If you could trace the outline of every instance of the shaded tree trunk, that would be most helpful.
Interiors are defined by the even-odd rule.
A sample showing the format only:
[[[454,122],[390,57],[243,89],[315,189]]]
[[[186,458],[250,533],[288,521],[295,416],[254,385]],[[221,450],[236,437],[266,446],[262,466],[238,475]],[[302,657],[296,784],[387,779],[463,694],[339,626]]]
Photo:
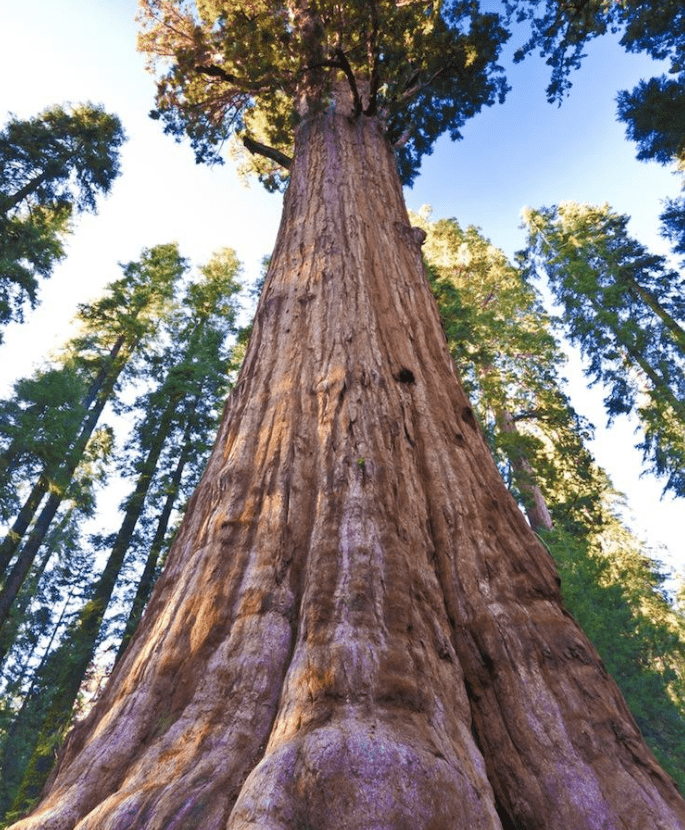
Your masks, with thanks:
[[[0,666],[3,666],[6,655],[13,646],[24,616],[34,597],[41,578],[48,564],[54,553],[54,545],[71,519],[72,509],[70,508],[50,534],[49,538],[43,550],[43,554],[32,574],[28,584],[24,584],[23,589],[12,609],[10,620],[6,622],[0,631]]]
[[[137,632],[94,710],[71,734],[39,808],[15,828],[130,830],[347,828],[591,830],[685,827],[685,804],[646,748],[632,717],[589,642],[562,607],[554,565],[508,494],[457,379],[422,267],[419,232],[410,229],[392,154],[374,118],[317,115],[300,125],[282,223],[241,374],[227,405],[217,443]]]
[[[0,572],[4,574],[21,543],[29,526],[49,488],[49,481],[46,475],[41,473],[23,505],[12,526],[0,545]]]
[[[169,484],[169,489],[161,512],[158,518],[154,536],[151,543],[150,548],[137,588],[117,654],[116,661],[120,659],[141,619],[144,609],[150,597],[155,581],[160,555],[163,549],[171,516],[180,491],[180,487],[184,471],[191,458],[192,441],[190,435],[193,425],[192,419],[188,422],[185,432],[181,452]]]
[[[115,362],[125,342],[125,337],[120,335],[111,348],[104,362],[80,403],[80,409],[83,413],[80,434],[78,422],[74,424],[73,438],[67,447],[66,473],[62,472],[62,478],[70,479],[75,470],[107,400],[113,390],[123,366],[115,367]],[[50,486],[50,480],[60,476],[60,471],[53,468],[41,473],[20,511],[12,527],[0,545],[0,573],[4,573],[12,558],[16,553],[33,518]],[[61,497],[52,499],[52,503],[44,508],[43,525],[46,531],[61,501]],[[22,565],[15,574],[8,576],[8,581],[12,579],[20,585],[26,573]],[[108,385],[103,396],[103,388],[108,378],[114,371],[115,375]],[[0,619],[4,620],[6,611],[0,612]],[[13,588],[9,601],[13,601],[15,594]],[[100,399],[92,411],[91,408],[100,396]],[[77,442],[75,447],[70,446],[73,442]]]
[[[5,216],[28,196],[36,190],[53,176],[55,175],[54,171],[47,169],[29,181],[21,188],[13,194],[8,196],[4,196],[0,202],[0,215]]]
[[[681,325],[667,312],[653,293],[644,288],[635,280],[627,277],[626,281],[629,286],[661,321],[669,331],[677,346],[685,358],[685,331]]]
[[[50,494],[14,563],[0,592],[0,630],[5,625],[12,607],[45,538],[51,524],[66,494],[67,487],[83,457],[87,445],[114,386],[116,381],[116,376],[108,386],[107,391],[88,414],[75,445],[71,449],[63,467],[59,472],[59,485]],[[38,483],[45,478],[41,476]]]
[[[536,483],[533,471],[530,463],[523,453],[515,451],[510,458],[516,483],[524,497],[526,514],[532,528],[536,532],[552,529],[553,523],[545,499]],[[519,434],[515,421],[511,413],[506,410],[498,413],[497,422],[502,432],[511,435]]]
[[[63,603],[60,615],[53,628],[51,636],[44,649],[42,657],[38,665],[33,667],[33,677],[20,708],[16,713],[4,738],[0,752],[0,767],[2,771],[2,785],[0,789],[0,815],[4,816],[14,799],[23,777],[28,762],[35,746],[34,739],[41,726],[41,720],[49,704],[44,693],[45,689],[35,690],[38,680],[43,678],[46,664],[51,655],[54,641],[58,634],[62,632],[62,625],[73,596],[73,587]]]

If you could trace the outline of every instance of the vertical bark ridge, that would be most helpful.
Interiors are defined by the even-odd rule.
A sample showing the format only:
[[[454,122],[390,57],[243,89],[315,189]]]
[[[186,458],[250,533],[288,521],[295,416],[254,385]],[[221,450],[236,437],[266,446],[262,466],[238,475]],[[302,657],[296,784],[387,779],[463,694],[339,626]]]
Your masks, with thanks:
[[[419,240],[409,225],[393,158],[375,119],[316,115],[301,125],[282,222],[241,376],[227,404],[216,445],[141,624],[96,708],[70,736],[50,788],[36,814],[15,826],[45,830],[191,830],[292,830],[303,827],[355,830],[501,830],[503,824],[532,830],[677,828],[683,820],[684,805],[651,757],[594,651],[560,605],[557,573],[501,481],[456,375],[422,267]]]

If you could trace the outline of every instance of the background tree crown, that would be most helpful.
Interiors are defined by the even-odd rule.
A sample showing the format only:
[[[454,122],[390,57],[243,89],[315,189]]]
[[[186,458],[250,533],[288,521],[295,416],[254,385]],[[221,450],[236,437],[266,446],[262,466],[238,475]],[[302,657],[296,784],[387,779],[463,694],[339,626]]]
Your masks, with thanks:
[[[89,103],[72,107],[55,106],[47,109],[34,118],[26,120],[11,118],[0,135],[0,163],[4,180],[0,194],[0,215],[3,219],[15,209],[26,203],[31,205],[66,206],[75,211],[94,210],[98,193],[107,193],[120,171],[118,151],[126,138],[120,120],[114,115],[109,114],[101,107]]]

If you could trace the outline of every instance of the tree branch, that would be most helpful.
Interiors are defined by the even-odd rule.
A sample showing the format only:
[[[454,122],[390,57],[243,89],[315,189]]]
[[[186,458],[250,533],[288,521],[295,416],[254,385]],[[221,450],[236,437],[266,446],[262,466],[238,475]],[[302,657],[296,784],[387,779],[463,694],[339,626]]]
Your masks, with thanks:
[[[286,169],[290,169],[292,163],[292,159],[280,151],[276,149],[256,141],[248,136],[244,136],[242,140],[245,147],[251,154],[260,154],[274,161],[278,164]]]
[[[352,93],[354,104],[354,118],[359,117],[363,110],[361,98],[358,91],[353,71],[345,53],[342,49],[336,48],[335,53],[337,60],[326,60],[313,64],[309,65],[304,69],[309,70],[324,67],[337,68],[342,70],[346,76]]]
[[[405,102],[418,94],[424,89],[430,86],[435,79],[451,69],[451,66],[444,66],[437,70],[425,81],[417,83],[420,73],[418,71],[414,73],[405,86],[404,90],[398,99],[401,102]],[[409,83],[413,83],[413,87],[409,87]]]
[[[335,54],[340,63],[340,67],[346,75],[352,93],[354,104],[354,117],[357,118],[362,114],[362,102],[358,90],[355,77],[346,55],[342,49],[336,48]]]
[[[209,65],[195,65],[195,71],[199,74],[218,79],[233,86],[240,92],[249,94],[253,94],[271,90],[276,85],[280,85],[284,82],[283,78],[272,77],[267,75],[257,80],[250,80],[246,78],[242,78],[229,73],[215,64]]]
[[[218,78],[228,83],[234,83],[239,80],[237,77],[226,72],[219,66],[213,64],[211,65],[199,65],[195,66],[195,71],[200,74]]]

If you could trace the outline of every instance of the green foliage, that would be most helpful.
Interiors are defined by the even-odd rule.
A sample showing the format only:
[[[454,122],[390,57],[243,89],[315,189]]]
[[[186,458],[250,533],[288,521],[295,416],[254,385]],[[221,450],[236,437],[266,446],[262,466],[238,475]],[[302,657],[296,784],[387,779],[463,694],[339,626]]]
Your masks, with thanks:
[[[99,369],[103,361],[110,360],[112,349],[116,348],[123,338],[123,354],[118,350],[115,356],[116,361],[121,362],[140,346],[155,335],[161,319],[171,311],[175,287],[188,268],[188,263],[179,253],[177,243],[167,243],[143,250],[138,260],[121,265],[123,276],[108,284],[101,298],[87,305],[83,304],[78,307],[77,322],[81,325],[78,334],[70,341],[69,348],[77,352],[83,365]]]
[[[669,268],[664,258],[651,253],[627,233],[628,217],[613,213],[607,205],[598,208],[569,202],[527,213],[528,247],[520,256],[526,274],[544,273],[556,300],[562,306],[562,319],[570,340],[578,345],[588,361],[587,372],[593,382],[600,382],[609,390],[604,402],[610,419],[621,413],[636,412],[644,429],[641,447],[653,473],[665,479],[665,489],[685,496],[685,358],[685,285],[681,275]]]
[[[676,199],[665,200],[665,208],[660,217],[662,225],[662,235],[669,240],[672,245],[674,252],[685,258],[685,198],[682,196]],[[681,268],[685,266],[685,259],[681,261]]]
[[[411,218],[427,232],[424,254],[449,346],[500,468],[516,496],[528,506],[533,484],[539,488],[554,515],[583,526],[596,516],[596,469],[583,443],[593,428],[576,414],[561,387],[560,372],[565,359],[551,332],[551,323],[534,288],[523,280],[520,271],[475,228],[462,229],[454,219],[430,222],[425,215]],[[516,426],[514,432],[502,429],[505,418]]]
[[[386,0],[326,2],[310,5],[222,0],[143,0],[140,15],[140,49],[150,57],[150,67],[159,75],[156,116],[164,120],[166,132],[178,137],[188,135],[199,162],[219,162],[221,146],[232,135],[248,139],[247,150],[255,151],[254,141],[271,146],[281,157],[291,155],[294,128],[300,118],[335,105],[342,87],[347,88],[348,111],[358,117],[379,115],[396,150],[403,181],[411,183],[423,156],[444,131],[457,140],[463,123],[483,107],[503,98],[507,88],[496,62],[501,45],[508,37],[497,15],[481,14],[476,2],[397,3]],[[277,187],[286,175],[274,155],[251,166],[268,187]]]
[[[503,0],[510,19],[529,22],[531,30],[530,39],[515,53],[515,61],[522,61],[526,55],[536,51],[548,58],[547,62],[552,68],[551,81],[547,91],[549,101],[559,101],[572,85],[569,78],[572,71],[580,66],[587,42],[608,32],[621,32],[621,45],[629,52],[644,51],[657,60],[671,60],[671,73],[682,73],[685,68],[683,61],[685,38],[685,11],[679,0],[580,0],[570,3],[560,0]]]
[[[601,529],[581,536],[558,525],[553,531],[544,534],[544,540],[551,550],[560,573],[565,604],[598,650],[608,670],[618,685],[648,744],[661,764],[674,778],[682,790],[685,785],[685,618],[675,610],[663,593],[663,577],[652,559],[643,553],[640,544],[613,513],[610,494],[606,491],[604,506],[605,514]]]
[[[73,440],[74,423],[80,421],[84,414],[81,402],[86,393],[86,379],[70,358],[65,358],[65,363],[37,370],[31,377],[18,380],[14,385],[12,398],[0,401],[0,445],[2,449],[0,456],[0,516],[6,522],[18,508],[17,497],[21,483],[36,477],[44,469],[53,469],[61,463]]]
[[[627,123],[627,137],[638,144],[637,158],[641,160],[653,160],[669,166],[675,159],[681,166],[685,165],[685,71],[678,80],[670,79],[665,76],[641,81],[631,92],[621,91],[617,97],[619,119]]]
[[[22,319],[23,309],[27,301],[32,308],[36,302],[38,278],[49,276],[55,263],[64,256],[63,239],[69,229],[69,221],[74,214],[84,210],[95,211],[97,195],[108,192],[119,171],[119,150],[125,138],[119,119],[90,104],[70,108],[52,107],[30,120],[10,119],[0,135],[0,324]]]
[[[22,321],[26,302],[33,308],[37,301],[38,277],[49,277],[55,264],[65,256],[63,240],[68,231],[71,212],[69,205],[61,205],[54,207],[37,205],[31,209],[30,217],[20,216],[0,217],[0,326],[13,321]],[[0,331],[0,343],[3,335]]]

